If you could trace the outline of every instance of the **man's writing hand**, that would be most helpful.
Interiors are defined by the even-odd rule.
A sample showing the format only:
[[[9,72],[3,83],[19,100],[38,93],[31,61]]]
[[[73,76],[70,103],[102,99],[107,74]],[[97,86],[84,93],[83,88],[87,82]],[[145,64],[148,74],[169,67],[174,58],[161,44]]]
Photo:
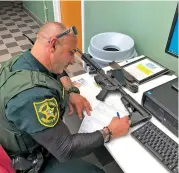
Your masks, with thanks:
[[[75,108],[78,115],[81,120],[82,118],[82,113],[84,109],[88,115],[90,115],[90,111],[92,110],[90,103],[85,99],[87,98],[85,98],[79,94],[75,93],[70,93],[69,100],[69,108],[70,110],[69,115],[70,115],[74,112],[74,108]]]
[[[126,135],[128,132],[130,127],[130,123],[131,123],[129,119],[128,120],[128,116],[125,116],[119,119],[118,117],[113,117],[113,118],[108,126],[108,127],[112,133],[112,137],[114,137],[114,138]]]

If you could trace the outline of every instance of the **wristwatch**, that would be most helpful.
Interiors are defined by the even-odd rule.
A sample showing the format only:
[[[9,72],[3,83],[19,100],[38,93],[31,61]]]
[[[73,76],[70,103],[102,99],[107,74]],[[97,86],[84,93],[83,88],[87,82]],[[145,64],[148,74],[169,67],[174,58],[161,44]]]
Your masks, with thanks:
[[[69,95],[71,93],[75,93],[80,94],[80,90],[76,87],[74,86],[70,86],[69,90],[68,91]]]

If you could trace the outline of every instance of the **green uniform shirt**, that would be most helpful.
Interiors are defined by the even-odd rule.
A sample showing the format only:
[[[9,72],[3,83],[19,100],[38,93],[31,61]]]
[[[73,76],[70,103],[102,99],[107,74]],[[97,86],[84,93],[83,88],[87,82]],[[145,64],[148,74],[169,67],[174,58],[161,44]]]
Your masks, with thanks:
[[[55,157],[61,162],[74,158],[84,156],[92,152],[96,148],[104,144],[104,140],[100,130],[92,133],[76,134],[71,134],[68,128],[65,123],[61,120],[65,109],[65,99],[63,99],[63,91],[61,95],[56,89],[49,89],[45,87],[38,87],[40,86],[25,90],[18,94],[7,103],[5,111],[5,115],[9,121],[13,123],[20,131],[28,133],[36,142],[45,148]],[[46,74],[57,79],[57,75],[48,72],[48,71],[35,57],[34,58],[28,50],[23,55],[19,57],[12,67],[12,71],[19,70],[27,70],[38,71],[42,73],[46,73]]]
[[[22,92],[10,100],[7,105],[5,112],[8,120],[13,122],[17,127],[17,128],[30,134],[31,134],[42,131],[47,128],[52,127],[53,127],[58,123],[60,122],[60,112],[61,108],[59,104],[61,100],[60,101],[58,93],[54,90],[51,90],[47,88],[43,87],[35,87]],[[19,57],[19,58],[12,67],[12,71],[25,69],[26,70],[39,71],[47,74],[54,77],[55,79],[58,76],[48,72],[48,70],[35,58],[32,55],[28,50],[24,54]]]

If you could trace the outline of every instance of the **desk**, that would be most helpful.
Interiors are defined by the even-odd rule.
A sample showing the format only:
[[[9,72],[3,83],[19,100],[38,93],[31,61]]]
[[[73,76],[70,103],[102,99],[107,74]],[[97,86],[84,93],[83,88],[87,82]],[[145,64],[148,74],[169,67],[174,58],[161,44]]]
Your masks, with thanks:
[[[115,139],[113,139],[110,143],[106,144],[105,145],[105,146],[115,160],[125,173],[168,173],[168,172],[155,158],[136,141],[131,137],[130,133],[141,126],[142,124],[137,126],[130,129],[128,135]],[[139,86],[139,92],[137,93],[131,93],[128,89],[123,89],[130,95],[139,103],[141,103],[142,96],[144,91],[148,90],[176,78],[175,74],[171,76],[167,75],[163,75]],[[100,90],[101,89],[94,89],[92,93],[84,87],[84,88],[80,89],[82,95],[86,97],[89,101],[91,104],[93,108],[99,101],[97,101],[95,97]],[[151,122],[152,122],[174,140],[179,143],[179,139],[175,136],[154,117],[152,117]],[[88,83],[93,81],[93,77],[88,74],[84,74],[79,76],[72,78],[72,80],[77,80],[81,78],[88,79]],[[135,60],[144,57],[142,56],[138,57],[137,57],[132,60],[130,60],[120,63],[120,65],[123,65]],[[90,132],[92,131],[89,126],[85,128],[86,132]],[[107,67],[103,69],[106,71],[110,69],[110,67]],[[96,130],[100,127],[96,126]],[[106,100],[108,99],[107,97]]]

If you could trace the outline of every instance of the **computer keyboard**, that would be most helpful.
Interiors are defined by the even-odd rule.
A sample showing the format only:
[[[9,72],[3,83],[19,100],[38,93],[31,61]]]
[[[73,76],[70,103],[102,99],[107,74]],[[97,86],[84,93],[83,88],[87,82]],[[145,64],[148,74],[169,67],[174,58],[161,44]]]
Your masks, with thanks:
[[[156,158],[161,162],[161,164],[167,168],[169,172],[174,173],[178,173],[178,144],[162,131],[151,122],[150,121],[145,124],[131,133],[132,137],[134,138],[143,146]]]

